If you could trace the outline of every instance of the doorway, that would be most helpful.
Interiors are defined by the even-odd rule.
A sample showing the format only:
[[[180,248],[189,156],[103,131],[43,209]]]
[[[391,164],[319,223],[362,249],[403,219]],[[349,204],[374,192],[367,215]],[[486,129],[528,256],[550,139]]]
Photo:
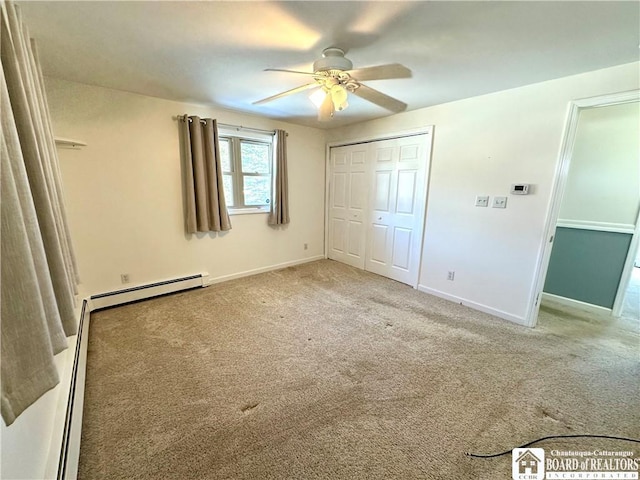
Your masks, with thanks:
[[[634,267],[632,271],[631,277],[625,293],[624,300],[620,317],[620,321],[629,327],[626,329],[634,330],[638,333],[640,333],[640,267]]]
[[[636,250],[635,258],[632,259],[632,263],[631,272],[628,283],[622,295],[619,317],[620,324],[626,329],[640,333],[640,244]]]
[[[547,226],[547,241],[541,260],[536,286],[537,295],[529,318],[531,327],[535,325],[542,300],[546,299],[562,305],[618,317],[622,310],[624,299],[633,271],[638,245],[638,214],[640,210],[640,163],[637,130],[640,95],[639,90],[572,102],[557,173],[552,207]]]

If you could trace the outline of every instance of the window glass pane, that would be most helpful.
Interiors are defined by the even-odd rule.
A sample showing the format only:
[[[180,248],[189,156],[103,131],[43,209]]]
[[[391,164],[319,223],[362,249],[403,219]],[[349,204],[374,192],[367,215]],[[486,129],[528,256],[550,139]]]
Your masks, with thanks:
[[[227,207],[230,207],[234,206],[233,197],[233,179],[232,175],[228,174],[224,174],[223,177],[224,195]]]
[[[241,153],[242,171],[245,173],[257,173],[266,174],[270,173],[270,158],[269,151],[270,149],[268,144],[241,141]]]
[[[243,176],[244,184],[244,195],[245,205],[252,206],[264,205],[268,204],[271,196],[271,176]]]
[[[223,172],[232,172],[231,161],[231,157],[230,140],[226,139],[220,138],[219,143],[220,158]]]

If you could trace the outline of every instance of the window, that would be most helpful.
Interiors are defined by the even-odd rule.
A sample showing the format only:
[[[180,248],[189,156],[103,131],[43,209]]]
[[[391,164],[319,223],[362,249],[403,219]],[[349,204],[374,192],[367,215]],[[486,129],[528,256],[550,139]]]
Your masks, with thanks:
[[[272,136],[260,135],[248,137],[234,135],[221,130],[219,138],[219,148],[220,152],[226,203],[230,213],[254,212],[258,211],[269,212],[272,192],[273,151],[272,147],[273,141]]]

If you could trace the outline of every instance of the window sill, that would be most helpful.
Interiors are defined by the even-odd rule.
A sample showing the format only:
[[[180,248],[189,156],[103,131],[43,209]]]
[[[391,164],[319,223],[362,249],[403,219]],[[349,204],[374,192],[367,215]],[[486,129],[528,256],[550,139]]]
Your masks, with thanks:
[[[236,215],[257,214],[268,214],[271,210],[267,207],[256,207],[254,208],[242,208],[234,209],[228,208],[228,212],[230,216]]]

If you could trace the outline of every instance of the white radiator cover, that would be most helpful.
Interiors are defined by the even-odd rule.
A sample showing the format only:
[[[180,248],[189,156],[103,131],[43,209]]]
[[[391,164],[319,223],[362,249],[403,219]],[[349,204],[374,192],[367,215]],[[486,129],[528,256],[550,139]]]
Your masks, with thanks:
[[[111,292],[93,295],[89,298],[91,311],[123,304],[188,289],[206,286],[208,285],[208,272],[147,284],[132,287]]]

